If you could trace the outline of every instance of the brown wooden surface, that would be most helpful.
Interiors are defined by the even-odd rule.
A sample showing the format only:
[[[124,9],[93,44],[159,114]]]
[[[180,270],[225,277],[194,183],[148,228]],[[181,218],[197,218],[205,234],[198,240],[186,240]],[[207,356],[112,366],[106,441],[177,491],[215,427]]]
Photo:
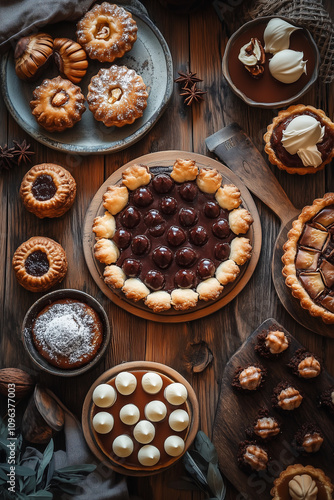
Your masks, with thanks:
[[[260,491],[264,498],[270,498],[270,490],[277,471],[282,470],[292,462],[322,468],[327,475],[332,475],[333,465],[334,431],[330,415],[322,409],[317,408],[317,401],[320,394],[334,383],[334,379],[324,369],[317,378],[310,380],[301,379],[294,375],[287,366],[297,350],[304,347],[275,320],[269,318],[255,330],[227,364],[222,381],[221,389],[223,396],[219,402],[214,424],[213,439],[218,453],[220,465],[225,474],[246,498],[255,498]],[[235,458],[238,453],[239,443],[249,438],[245,431],[251,428],[259,412],[263,407],[269,411],[269,415],[277,418],[281,423],[281,432],[275,439],[263,441],[263,445],[267,450],[269,457],[268,471],[258,474],[247,474],[239,468]],[[287,350],[275,359],[267,359],[258,355],[254,349],[257,342],[257,335],[270,329],[283,330],[290,339],[290,344]],[[312,422],[317,424],[322,433],[326,437],[319,453],[306,456],[290,447],[296,433],[303,424]],[[266,378],[262,387],[256,391],[235,390],[231,385],[236,369],[254,363],[260,363],[266,371]],[[272,396],[273,390],[282,380],[286,380],[302,393],[303,399],[300,407],[293,411],[278,411],[272,407]]]
[[[150,360],[167,364],[180,372],[193,386],[199,399],[202,430],[211,436],[223,371],[227,361],[252,331],[268,317],[274,317],[306,347],[323,357],[327,370],[334,376],[334,341],[313,333],[298,324],[286,311],[278,299],[271,279],[271,263],[274,243],[279,229],[279,220],[262,202],[256,200],[262,223],[263,235],[262,251],[257,268],[246,288],[227,306],[208,317],[184,324],[164,324],[144,320],[129,314],[106,299],[91,277],[86,266],[82,249],[82,232],[84,216],[92,198],[105,179],[120,166],[141,155],[160,150],[177,149],[207,154],[204,139],[229,123],[236,121],[252,139],[255,145],[263,152],[262,136],[277,111],[250,108],[234,95],[222,78],[221,59],[227,39],[227,32],[234,32],[234,26],[229,23],[228,28],[220,22],[213,8],[207,6],[189,15],[176,15],[166,10],[155,0],[143,0],[151,17],[163,34],[171,50],[175,73],[189,68],[203,78],[202,88],[207,91],[205,101],[191,108],[184,105],[176,83],[172,99],[164,115],[149,133],[135,145],[114,155],[80,157],[53,151],[32,141],[32,148],[36,151],[35,164],[45,161],[58,162],[71,171],[77,182],[77,199],[69,213],[57,220],[39,220],[23,208],[17,192],[27,167],[14,168],[11,172],[1,172],[0,189],[2,204],[0,249],[2,258],[1,289],[1,367],[20,367],[33,372],[33,367],[20,342],[20,326],[26,310],[41,294],[30,293],[18,285],[11,268],[11,260],[16,247],[33,235],[44,235],[55,239],[61,243],[67,252],[69,267],[67,276],[59,287],[76,288],[90,293],[102,303],[110,318],[112,333],[110,347],[103,361],[91,371],[73,380],[60,379],[51,375],[35,373],[79,418],[85,395],[91,384],[103,371],[123,361]],[[295,208],[301,208],[334,187],[333,163],[315,175],[293,176],[271,167]],[[202,493],[170,490],[169,483],[179,472],[176,467],[149,478],[140,478],[133,486],[145,500],[164,500],[173,497],[179,500],[198,500],[204,498]],[[301,102],[321,107],[333,120],[334,106],[334,88],[317,83]],[[12,139],[30,139],[9,116],[2,101],[0,101],[0,144],[12,143]],[[213,354],[213,361],[204,372],[194,373],[191,368],[195,363],[196,346],[207,345]],[[227,500],[238,499],[238,491],[228,482]],[[228,10],[239,9],[239,2],[227,2]],[[325,4],[334,14],[334,4],[329,0],[325,0]],[[1,397],[1,406],[7,402]]]

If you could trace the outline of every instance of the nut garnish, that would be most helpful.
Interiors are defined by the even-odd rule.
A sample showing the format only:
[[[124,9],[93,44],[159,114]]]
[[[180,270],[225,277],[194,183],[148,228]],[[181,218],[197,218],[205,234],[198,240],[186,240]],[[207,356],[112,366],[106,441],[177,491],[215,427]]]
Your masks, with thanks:
[[[100,25],[99,27],[98,25],[98,30],[95,36],[96,39],[103,39],[105,40],[109,38],[110,37],[110,33],[111,31],[109,26],[105,25]]]
[[[113,104],[121,98],[122,94],[122,90],[119,88],[113,88],[110,93],[110,97],[108,98],[108,102],[111,104]]]
[[[263,417],[258,419],[254,427],[254,433],[258,436],[264,439],[275,436],[276,435],[280,432],[280,427],[275,419],[271,417]]]
[[[265,470],[267,466],[268,460],[268,456],[265,450],[258,446],[254,445],[249,445],[246,449],[243,457],[245,462],[252,467],[255,471]]]
[[[313,378],[319,375],[321,368],[319,361],[312,356],[309,356],[305,358],[298,364],[298,371],[300,376],[304,378]]]
[[[59,107],[65,105],[69,99],[69,97],[67,93],[63,91],[60,91],[56,93],[52,99],[51,104],[55,107]]]
[[[278,396],[278,406],[284,410],[292,410],[299,407],[303,399],[301,395],[298,390],[293,387],[290,386],[283,390],[282,390]]]
[[[254,366],[250,366],[241,371],[239,375],[239,381],[240,385],[243,389],[252,390],[256,390],[260,384],[261,382],[262,376],[262,372],[260,368]]]
[[[284,333],[285,332],[280,331],[276,330],[278,331],[273,331],[269,332],[266,338],[265,344],[266,346],[272,354],[278,354],[284,351],[288,348],[289,345],[288,340]]]
[[[241,47],[240,52],[238,58],[242,63],[247,71],[255,78],[259,78],[263,74],[264,70],[265,56],[265,52],[259,39],[255,38],[251,38],[250,42]]]
[[[317,500],[318,489],[315,482],[312,477],[307,474],[303,474],[301,475],[296,475],[293,479],[289,481],[289,494],[292,499],[295,500],[305,499],[310,500]]]
[[[318,452],[323,442],[323,438],[319,433],[315,432],[314,433],[310,434],[312,433],[305,434],[304,439],[302,445],[305,451],[309,453],[313,453]]]

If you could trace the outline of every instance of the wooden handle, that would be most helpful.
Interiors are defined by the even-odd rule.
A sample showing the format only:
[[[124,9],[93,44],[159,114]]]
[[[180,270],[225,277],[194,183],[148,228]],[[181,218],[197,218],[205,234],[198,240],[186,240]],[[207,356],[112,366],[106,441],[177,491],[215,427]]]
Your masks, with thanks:
[[[261,155],[250,139],[240,127],[237,123],[233,123],[206,139],[206,144],[209,150],[214,152],[226,165],[238,175],[246,186],[272,210],[274,211],[284,225],[299,212],[292,204],[276,178],[269,168]]]

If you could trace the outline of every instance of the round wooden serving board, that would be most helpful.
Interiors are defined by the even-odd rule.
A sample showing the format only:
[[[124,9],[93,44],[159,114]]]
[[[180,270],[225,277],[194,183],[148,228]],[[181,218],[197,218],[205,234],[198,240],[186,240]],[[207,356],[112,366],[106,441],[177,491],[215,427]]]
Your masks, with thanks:
[[[96,457],[104,464],[108,467],[122,474],[134,476],[146,476],[156,474],[174,465],[176,460],[180,459],[187,450],[193,441],[197,433],[199,426],[199,406],[197,398],[193,388],[189,383],[180,373],[168,366],[160,363],[147,361],[135,361],[123,363],[112,368],[103,373],[93,384],[89,390],[84,401],[82,412],[82,425],[84,436],[89,447]],[[95,436],[96,434],[93,428],[92,424],[93,406],[92,395],[95,388],[100,384],[107,383],[121,372],[127,371],[129,372],[142,371],[144,370],[155,372],[166,376],[174,382],[182,383],[186,388],[189,395],[186,402],[190,417],[190,422],[188,432],[185,438],[185,445],[183,453],[178,457],[163,465],[159,465],[159,461],[156,466],[138,469],[123,467],[120,463],[113,461],[111,457],[105,454],[98,444]],[[128,395],[129,403],[132,395]]]
[[[221,384],[221,391],[214,424],[213,441],[217,450],[221,470],[240,493],[239,499],[269,499],[273,481],[288,465],[295,463],[308,464],[322,469],[333,480],[333,462],[334,434],[333,421],[325,410],[318,408],[317,403],[320,394],[334,384],[334,379],[324,369],[316,379],[302,379],[292,374],[287,365],[295,352],[303,346],[274,319],[269,318],[254,331],[226,365]],[[237,458],[239,443],[248,439],[245,430],[251,427],[258,413],[261,408],[267,408],[270,414],[281,421],[281,433],[270,441],[262,443],[269,453],[269,462],[267,470],[256,473],[247,474],[238,467]],[[289,348],[275,359],[267,359],[257,354],[255,348],[258,334],[272,327],[280,330],[290,337],[291,342]],[[256,362],[261,364],[268,371],[263,387],[256,391],[237,391],[231,385],[236,369]],[[271,399],[274,387],[284,380],[286,380],[303,393],[304,398],[299,408],[292,411],[279,412],[273,408]],[[318,453],[303,455],[293,447],[293,439],[296,432],[305,423],[315,423],[320,429],[324,437],[324,441]]]
[[[238,177],[225,166],[215,160],[199,154],[182,151],[175,151],[171,150],[153,153],[139,157],[129,162],[120,168],[108,178],[96,193],[87,211],[84,224],[83,241],[83,249],[88,268],[93,278],[103,293],[117,305],[131,313],[142,318],[160,322],[182,322],[194,320],[211,314],[227,304],[243,289],[253,274],[260,255],[262,236],[260,218],[255,204],[251,195],[248,190]],[[224,183],[233,183],[240,189],[243,205],[252,214],[254,222],[246,236],[250,239],[253,248],[251,258],[247,264],[242,266],[240,275],[236,281],[226,286],[220,298],[215,301],[200,301],[198,306],[189,312],[178,312],[172,309],[163,313],[155,313],[141,302],[137,303],[127,300],[121,292],[112,290],[103,280],[103,267],[94,257],[95,236],[92,230],[93,222],[95,217],[104,214],[103,201],[103,195],[109,186],[120,182],[122,178],[122,173],[125,169],[134,164],[145,164],[154,172],[154,167],[169,167],[179,158],[194,159],[199,167],[208,167],[217,169],[222,175]]]

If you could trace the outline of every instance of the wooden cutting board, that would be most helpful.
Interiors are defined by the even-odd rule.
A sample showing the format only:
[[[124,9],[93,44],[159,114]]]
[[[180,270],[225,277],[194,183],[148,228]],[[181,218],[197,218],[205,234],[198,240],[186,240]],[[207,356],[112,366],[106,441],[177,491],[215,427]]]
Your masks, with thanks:
[[[270,490],[274,480],[289,464],[296,463],[307,464],[323,469],[328,476],[334,481],[334,429],[333,420],[326,411],[317,407],[317,400],[320,393],[329,387],[334,385],[334,379],[325,370],[315,379],[304,380],[292,374],[286,365],[297,349],[304,347],[275,320],[270,318],[260,325],[233,356],[226,366],[222,379],[220,396],[214,424],[213,440],[218,453],[220,469],[227,478],[239,491],[241,495],[238,499],[246,499],[250,500],[259,499],[263,500],[270,499]],[[251,426],[260,408],[265,406],[271,415],[275,416],[282,421],[282,430],[281,434],[266,444],[271,460],[267,471],[248,475],[239,468],[237,462],[238,444],[248,438],[244,431]],[[283,330],[291,339],[290,347],[275,360],[266,359],[256,353],[254,349],[258,334],[272,326],[276,325],[278,329]],[[261,363],[267,370],[267,378],[262,388],[257,391],[237,391],[232,388],[231,384],[236,368],[255,362]],[[325,437],[322,447],[318,453],[306,456],[300,455],[292,445],[293,438],[298,429],[302,424],[316,422]],[[272,408],[271,399],[273,389],[281,380],[287,380],[303,393],[304,397],[302,404],[298,409],[283,414]]]

